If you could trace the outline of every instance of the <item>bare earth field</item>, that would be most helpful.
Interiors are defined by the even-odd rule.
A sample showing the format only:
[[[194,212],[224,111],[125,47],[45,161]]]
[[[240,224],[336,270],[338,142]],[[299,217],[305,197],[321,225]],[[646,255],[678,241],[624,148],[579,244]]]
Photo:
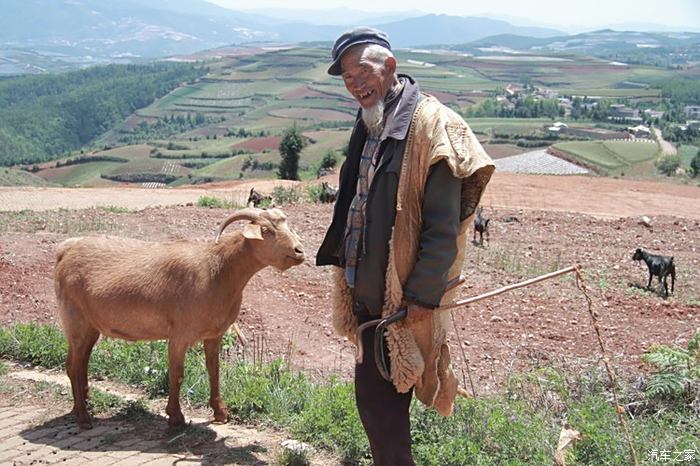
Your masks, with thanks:
[[[484,196],[485,215],[491,218],[491,241],[483,247],[471,244],[460,299],[577,263],[582,265],[595,312],[599,313],[603,334],[616,367],[633,375],[642,369],[641,354],[654,343],[683,344],[700,325],[700,188],[686,186],[585,177],[531,176],[497,173]],[[228,215],[226,210],[191,207],[200,195],[243,196],[250,189],[251,182],[196,189],[0,189],[0,209],[16,212],[0,212],[0,326],[24,321],[56,322],[56,304],[53,290],[52,273],[56,245],[65,238],[93,233],[129,236],[152,240],[213,238],[218,223]],[[496,297],[453,312],[455,325],[449,337],[456,369],[459,374],[471,374],[477,394],[500,389],[506,377],[515,370],[546,364],[572,369],[596,365],[601,355],[583,296],[569,276]],[[306,263],[282,273],[267,268],[253,278],[246,290],[239,324],[249,340],[264,350],[265,358],[285,358],[295,368],[322,379],[334,373],[349,378],[354,364],[351,344],[334,334],[330,322],[330,268],[314,267],[315,254],[332,213],[332,205],[301,204],[282,207],[304,242],[308,258]],[[677,276],[675,293],[667,300],[655,291],[646,291],[647,267],[630,259],[637,246],[675,257]],[[121,213],[86,207],[97,204],[138,208],[155,205],[136,212]],[[270,190],[275,181],[255,183],[256,189]],[[641,214],[651,217],[651,228],[639,223]],[[58,207],[83,210],[68,211],[34,211]]]

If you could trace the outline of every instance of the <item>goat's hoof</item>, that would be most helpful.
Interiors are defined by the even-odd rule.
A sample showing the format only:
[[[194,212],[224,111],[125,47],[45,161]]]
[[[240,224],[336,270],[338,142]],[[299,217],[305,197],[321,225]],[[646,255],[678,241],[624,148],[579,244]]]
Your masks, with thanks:
[[[223,424],[228,422],[228,412],[227,408],[222,410],[214,413],[214,422]]]
[[[181,427],[185,425],[185,420],[184,416],[181,414],[178,416],[170,416],[168,422],[169,426],[172,427]]]

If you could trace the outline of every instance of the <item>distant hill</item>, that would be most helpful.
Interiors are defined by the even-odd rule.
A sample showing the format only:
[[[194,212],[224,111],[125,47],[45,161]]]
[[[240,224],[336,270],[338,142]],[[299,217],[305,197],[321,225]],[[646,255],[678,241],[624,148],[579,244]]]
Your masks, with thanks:
[[[514,26],[508,22],[484,18],[426,15],[411,18],[409,14],[366,16],[352,10],[328,10],[326,15],[333,24],[321,25],[300,20],[298,16],[279,14],[275,17],[226,9],[202,0],[4,0],[0,6],[0,74],[22,74],[71,69],[93,64],[134,62],[140,59],[182,55],[223,46],[253,43],[293,43],[313,41],[332,41],[351,24],[371,24],[387,30],[395,47],[418,46],[432,44],[459,44],[498,34],[515,34],[539,37],[564,34],[552,29]],[[349,22],[353,16],[358,20]]]
[[[392,40],[392,44],[399,47],[445,44],[453,44],[476,40],[493,35],[504,34],[539,37],[562,36],[563,32],[553,29],[534,27],[518,27],[504,21],[478,17],[460,17],[431,14],[390,23],[375,25],[388,33]]]
[[[206,72],[189,64],[159,63],[151,65],[112,65],[59,74],[17,77],[0,81],[0,165],[9,166],[20,163],[37,163],[52,159],[59,155],[82,147],[140,108],[148,106],[156,99],[165,95],[185,82],[193,82]]]
[[[453,49],[469,52],[476,55],[491,54],[496,50],[505,53],[521,52],[536,53],[556,53],[585,55],[628,63],[661,66],[681,65],[700,61],[700,33],[656,32],[619,31],[606,29],[598,31],[565,36],[557,36],[546,38],[538,38],[507,34],[496,35],[460,45],[452,46]]]

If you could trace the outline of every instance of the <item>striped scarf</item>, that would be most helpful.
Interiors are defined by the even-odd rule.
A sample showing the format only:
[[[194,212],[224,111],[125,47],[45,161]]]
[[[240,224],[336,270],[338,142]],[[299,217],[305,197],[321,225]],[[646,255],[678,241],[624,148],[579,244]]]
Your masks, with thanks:
[[[357,260],[364,250],[364,228],[366,203],[372,176],[378,163],[379,141],[379,135],[368,135],[363,150],[360,161],[356,194],[352,201],[348,214],[345,237],[345,276],[349,287],[354,288]]]

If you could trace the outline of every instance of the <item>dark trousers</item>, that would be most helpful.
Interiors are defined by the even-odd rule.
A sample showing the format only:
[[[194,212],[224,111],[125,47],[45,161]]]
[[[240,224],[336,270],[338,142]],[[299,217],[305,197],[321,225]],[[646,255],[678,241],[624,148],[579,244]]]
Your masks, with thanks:
[[[398,393],[392,383],[384,380],[376,367],[373,348],[374,342],[375,326],[364,331],[363,338],[364,355],[363,362],[355,367],[355,387],[356,403],[363,426],[368,438],[372,454],[374,466],[415,466],[411,451],[411,441],[409,411],[413,390],[406,393]],[[372,319],[372,317],[360,318],[360,323]]]

